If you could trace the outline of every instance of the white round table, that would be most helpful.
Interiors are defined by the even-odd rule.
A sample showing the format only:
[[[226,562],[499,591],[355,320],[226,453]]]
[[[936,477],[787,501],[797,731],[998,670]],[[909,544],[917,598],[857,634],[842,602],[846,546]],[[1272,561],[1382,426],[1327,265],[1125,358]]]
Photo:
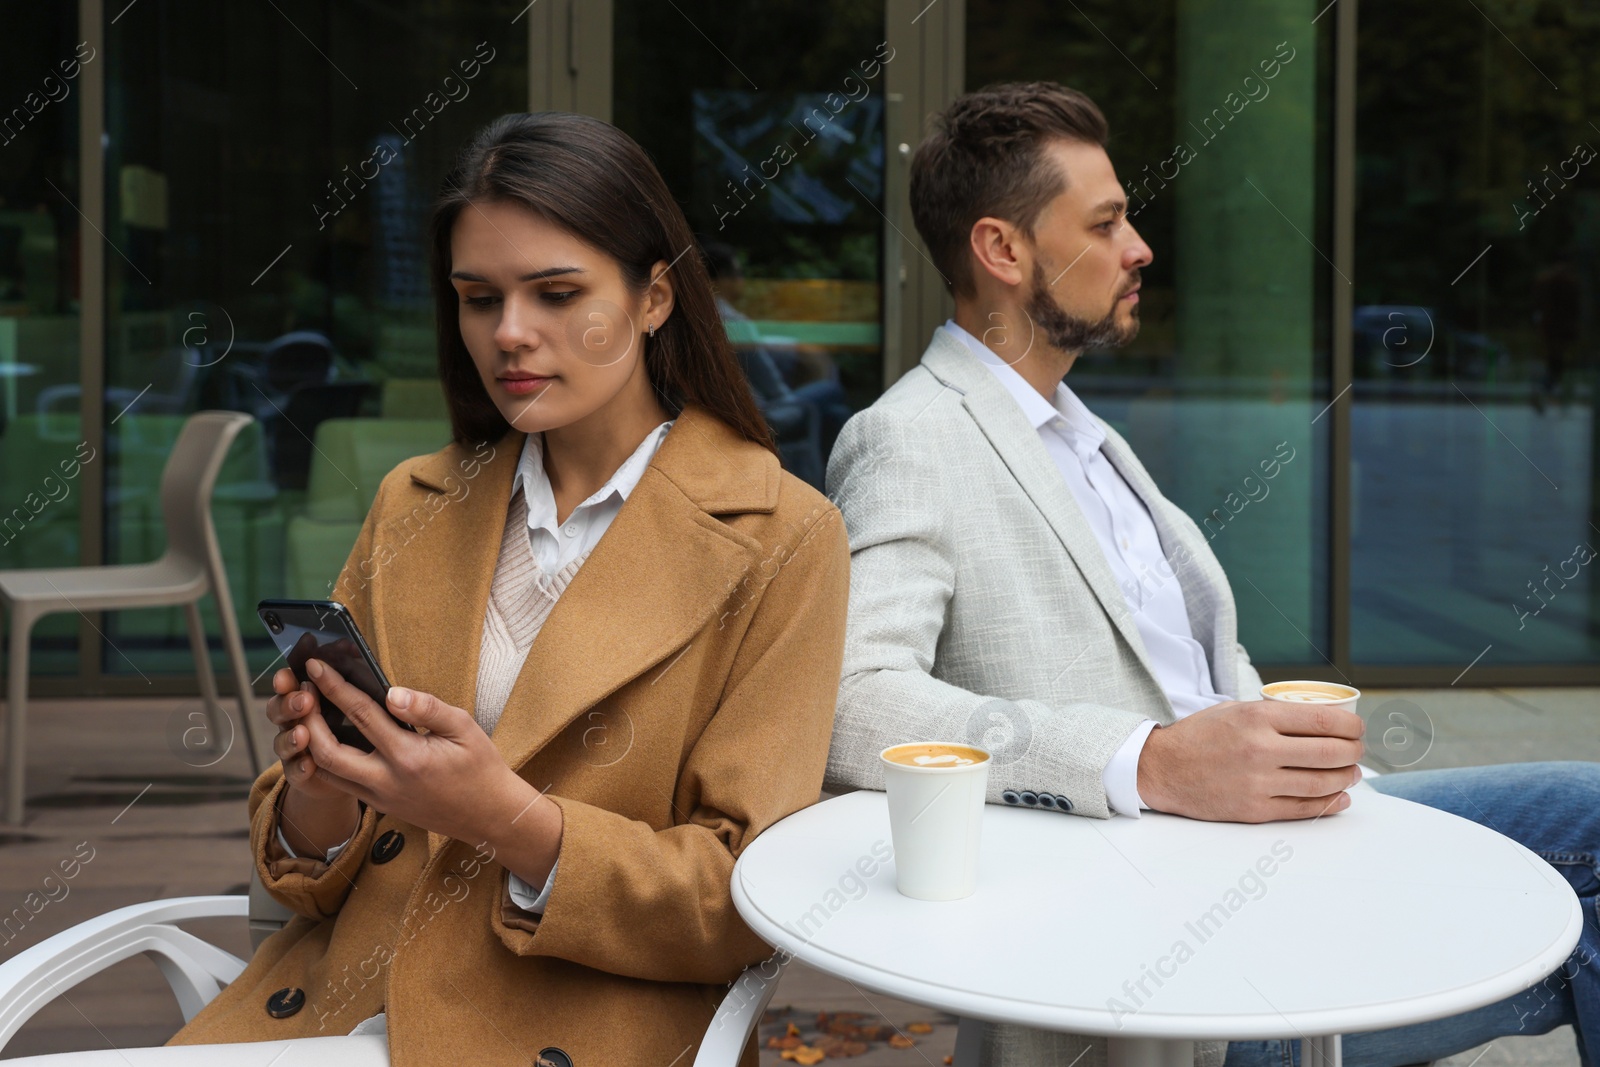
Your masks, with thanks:
[[[925,903],[897,892],[885,794],[868,791],[847,794],[797,812],[766,830],[740,856],[731,882],[734,904],[754,933],[812,966],[871,990],[974,1018],[1111,1038],[1112,1064],[1189,1065],[1193,1039],[1319,1038],[1432,1020],[1488,1004],[1526,989],[1559,967],[1578,942],[1583,917],[1575,892],[1555,870],[1511,839],[1447,813],[1357,787],[1347,811],[1310,821],[1252,825],[1202,822],[1151,812],[1138,819],[1097,820],[1038,809],[986,805],[978,891],[962,901]],[[1337,1057],[1336,1037],[1318,1045]]]

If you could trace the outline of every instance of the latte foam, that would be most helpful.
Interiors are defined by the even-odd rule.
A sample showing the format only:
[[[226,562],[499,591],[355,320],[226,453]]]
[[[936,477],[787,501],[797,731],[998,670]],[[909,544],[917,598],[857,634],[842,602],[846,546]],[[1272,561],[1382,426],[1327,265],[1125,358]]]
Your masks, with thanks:
[[[1324,704],[1347,703],[1359,698],[1359,691],[1341,684],[1315,681],[1282,681],[1268,684],[1262,688],[1263,698],[1290,702]]]
[[[909,743],[891,747],[883,752],[883,758],[895,764],[926,769],[954,769],[982,763],[988,759],[988,754],[980,749],[957,744],[930,742],[926,743]]]

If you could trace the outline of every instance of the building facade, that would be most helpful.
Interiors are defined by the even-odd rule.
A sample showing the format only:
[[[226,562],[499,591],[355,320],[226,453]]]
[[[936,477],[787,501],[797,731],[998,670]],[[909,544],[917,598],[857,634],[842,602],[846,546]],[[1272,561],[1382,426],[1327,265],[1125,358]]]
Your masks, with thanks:
[[[1162,488],[1201,525],[1234,582],[1242,640],[1268,676],[1343,676],[1358,685],[1595,683],[1600,677],[1600,588],[1589,565],[1599,544],[1595,364],[1600,188],[1600,7],[1591,0],[1479,0],[1460,9],[1414,0],[881,0],[880,4],[629,0],[281,0],[265,5],[207,5],[188,0],[84,0],[14,10],[0,52],[0,569],[147,561],[163,547],[156,483],[185,413],[214,406],[257,416],[228,458],[213,510],[255,672],[275,655],[253,614],[263,596],[325,597],[384,472],[449,438],[435,372],[424,228],[433,192],[459,144],[497,114],[552,108],[611,120],[644,144],[677,194],[717,273],[724,317],[791,470],[818,485],[837,426],[912,365],[951,305],[909,219],[906,172],[926,117],[964,89],[1004,80],[1052,79],[1087,91],[1109,116],[1109,151],[1155,260],[1144,272],[1141,336],[1125,350],[1087,353],[1068,383],[1131,441]],[[182,615],[177,609],[52,618],[34,631],[35,693],[180,693],[192,686]]]

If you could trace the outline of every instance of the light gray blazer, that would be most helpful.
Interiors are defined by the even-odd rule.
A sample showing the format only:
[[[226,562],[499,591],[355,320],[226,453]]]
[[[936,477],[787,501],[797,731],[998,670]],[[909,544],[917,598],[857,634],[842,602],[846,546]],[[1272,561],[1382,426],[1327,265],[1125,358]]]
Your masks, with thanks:
[[[827,491],[843,513],[851,548],[851,584],[844,663],[825,786],[834,792],[885,787],[877,753],[890,744],[915,740],[968,740],[992,752],[988,800],[994,804],[1038,797],[1036,803],[1103,819],[1110,814],[1101,774],[1116,751],[1144,717],[1167,725],[1175,719],[1105,555],[1038,434],[1003,386],[962,343],[939,329],[919,364],[843,427],[828,462]],[[1262,682],[1236,638],[1236,609],[1226,577],[1197,525],[1162,495],[1121,436],[1103,422],[1105,454],[1147,505],[1184,598],[1193,635],[1204,646],[1218,693],[1255,699]],[[985,1064],[1065,1064],[1091,1043],[1079,1067],[1105,1064],[1105,1041],[990,1024],[985,1030]],[[1225,1043],[1200,1043],[1196,1063],[1221,1065]]]

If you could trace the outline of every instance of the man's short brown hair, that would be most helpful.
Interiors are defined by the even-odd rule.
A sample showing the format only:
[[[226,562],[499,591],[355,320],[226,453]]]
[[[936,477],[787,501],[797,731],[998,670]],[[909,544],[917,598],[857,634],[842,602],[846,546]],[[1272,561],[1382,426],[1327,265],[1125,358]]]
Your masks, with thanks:
[[[1061,139],[1104,146],[1108,133],[1106,120],[1097,105],[1083,93],[1049,81],[995,84],[960,96],[930,122],[930,131],[913,156],[910,172],[910,199],[914,223],[952,294],[965,298],[976,293],[968,245],[972,226],[979,218],[990,216],[1010,221],[1032,238],[1033,227],[1044,207],[1067,187],[1067,176],[1048,162],[1043,152],[1050,140]]]

